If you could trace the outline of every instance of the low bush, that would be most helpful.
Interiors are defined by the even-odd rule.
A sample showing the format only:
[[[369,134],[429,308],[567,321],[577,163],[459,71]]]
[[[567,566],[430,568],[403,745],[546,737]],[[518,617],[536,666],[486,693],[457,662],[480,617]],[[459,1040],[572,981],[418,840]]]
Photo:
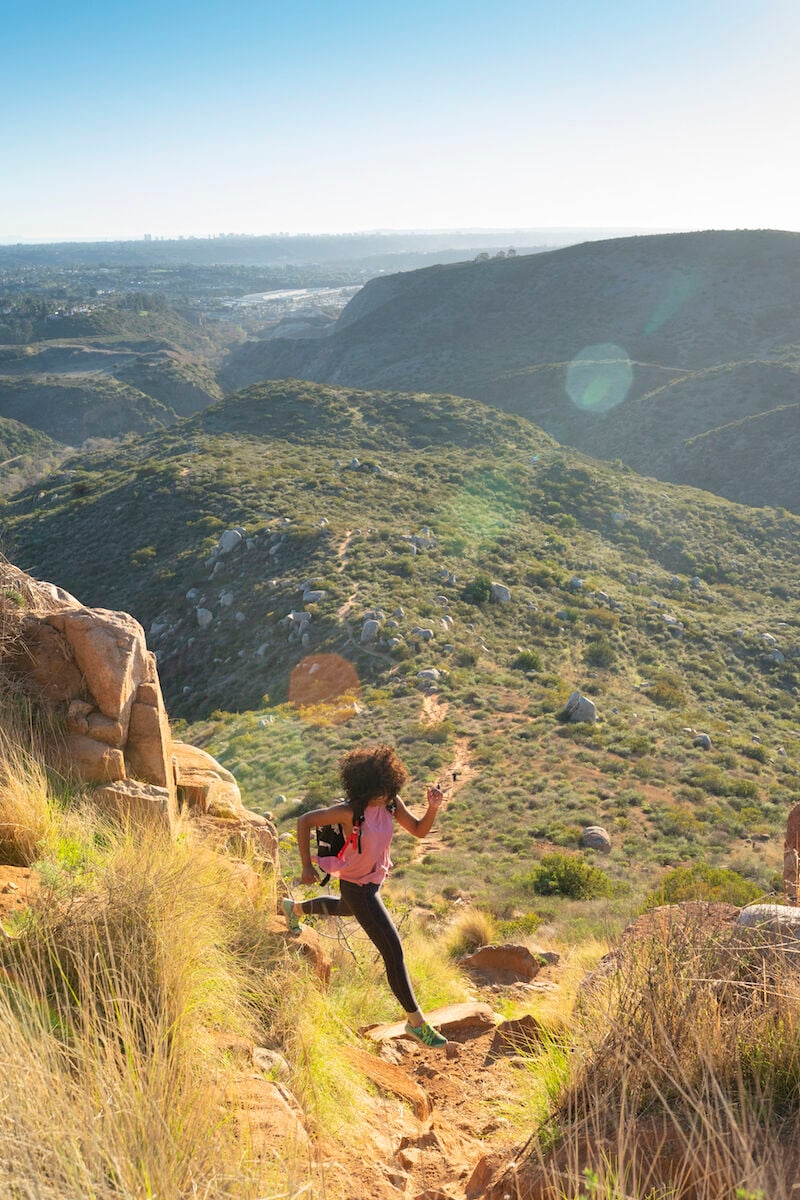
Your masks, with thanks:
[[[657,887],[648,894],[644,903],[644,909],[649,910],[662,905],[679,903],[685,901],[708,901],[723,902],[742,907],[758,899],[762,893],[759,887],[733,870],[712,867],[702,861],[687,867],[676,868],[668,872]]]
[[[611,894],[613,885],[606,873],[578,855],[559,852],[544,855],[536,870],[521,880],[522,886],[539,895],[558,895],[574,899],[587,899]]]

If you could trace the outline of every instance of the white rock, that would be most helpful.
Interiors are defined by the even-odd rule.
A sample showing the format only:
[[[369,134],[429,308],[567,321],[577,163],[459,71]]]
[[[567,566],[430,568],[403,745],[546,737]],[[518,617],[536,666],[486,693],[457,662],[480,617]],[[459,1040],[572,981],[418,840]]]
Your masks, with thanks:
[[[241,545],[244,539],[242,533],[239,529],[232,529],[226,531],[221,535],[217,544],[217,549],[219,553],[225,555],[229,554],[235,549]]]
[[[610,853],[612,845],[610,836],[605,828],[600,826],[589,826],[583,829],[580,842],[581,846],[597,850],[603,853]]]
[[[571,723],[594,723],[597,718],[596,707],[594,703],[578,691],[574,691],[570,696],[565,706],[565,711]]]
[[[800,939],[800,907],[764,903],[751,905],[741,910],[737,918],[737,923],[745,927],[765,929],[771,932],[786,933],[790,934],[793,938]]]
[[[379,627],[379,621],[372,619],[366,619],[363,625],[360,639],[362,644],[367,644],[374,643],[377,639]]]
[[[213,613],[207,609],[203,608],[196,608],[196,614],[198,625],[202,628],[206,628],[213,622]]]
[[[511,601],[511,593],[509,588],[504,584],[497,582],[492,582],[490,595],[491,601],[502,603],[507,603]]]

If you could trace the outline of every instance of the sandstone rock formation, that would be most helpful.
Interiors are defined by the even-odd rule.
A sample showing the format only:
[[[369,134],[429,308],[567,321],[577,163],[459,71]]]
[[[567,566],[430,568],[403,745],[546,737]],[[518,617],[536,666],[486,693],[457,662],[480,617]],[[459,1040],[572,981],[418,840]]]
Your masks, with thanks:
[[[201,819],[209,830],[219,823],[226,839],[231,835],[253,842],[263,857],[277,861],[277,832],[267,819],[244,808],[234,776],[203,750],[173,741],[159,681],[155,655],[147,649],[143,627],[126,613],[83,607],[76,598],[53,585],[38,581],[0,560],[0,585],[15,596],[14,628],[0,643],[0,667],[8,678],[63,717],[63,734],[53,751],[53,765],[76,782],[97,785],[95,799],[108,812],[130,819],[158,820],[173,829],[181,807]]]
[[[458,964],[466,971],[490,982],[505,984],[523,981],[527,982],[535,978],[541,968],[541,962],[527,947],[510,944],[483,946],[473,953],[461,958]]]

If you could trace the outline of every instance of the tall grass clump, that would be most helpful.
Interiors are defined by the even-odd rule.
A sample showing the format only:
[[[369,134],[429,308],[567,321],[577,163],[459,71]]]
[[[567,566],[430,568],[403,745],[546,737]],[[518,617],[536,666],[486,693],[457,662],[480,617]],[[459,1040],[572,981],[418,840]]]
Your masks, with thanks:
[[[265,879],[244,887],[243,866],[186,836],[176,841],[153,827],[119,830],[103,822],[90,808],[75,804],[68,813],[53,812],[44,855],[36,864],[43,882],[41,893],[15,938],[0,942],[0,1086],[3,1096],[2,1193],[26,1200],[69,1200],[196,1196],[211,1200],[253,1200],[264,1191],[258,1184],[263,1165],[248,1152],[248,1132],[230,1099],[237,1073],[225,1048],[233,1038],[256,1038],[259,1017],[252,998],[257,982],[271,963],[264,932],[267,912],[274,907],[274,887]]]
[[[28,867],[38,858],[52,826],[51,804],[46,770],[40,760],[11,735],[14,718],[0,722],[0,862],[9,865]],[[0,718],[7,716],[6,707],[0,703]]]
[[[221,858],[143,830],[129,837],[95,827],[90,835],[106,841],[106,856],[70,890],[65,880],[36,907],[18,940],[2,945],[0,988],[0,1076],[6,1121],[4,1167],[8,1195],[72,1198],[115,1196],[249,1196],[247,1174],[231,1117],[222,1100],[229,1079],[215,1045],[215,1033],[245,1033],[253,1027],[230,946],[230,877]]]
[[[652,913],[592,980],[576,1012],[571,1072],[543,1125],[536,1131],[516,1180],[517,1195],[560,1198],[578,1194],[585,1179],[592,1179],[591,1194],[611,1198],[643,1197],[702,1200],[755,1195],[784,1200],[793,1195],[800,1163],[800,988],[796,945],[786,948],[755,932],[709,921],[709,906],[695,906],[678,916]]]
[[[490,915],[478,909],[470,908],[459,913],[448,929],[445,941],[446,948],[451,958],[457,959],[491,943],[495,936],[495,923]]]

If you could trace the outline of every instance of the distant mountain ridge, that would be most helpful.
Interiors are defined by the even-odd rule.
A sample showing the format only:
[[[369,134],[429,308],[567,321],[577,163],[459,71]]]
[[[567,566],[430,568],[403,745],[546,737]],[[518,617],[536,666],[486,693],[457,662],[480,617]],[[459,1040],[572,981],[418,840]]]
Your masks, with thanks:
[[[796,473],[798,378],[800,367],[800,235],[773,231],[715,231],[618,239],[589,243],[535,255],[435,267],[371,280],[348,305],[329,339],[248,342],[230,353],[220,379],[231,390],[263,379],[292,377],[360,387],[449,392],[482,400],[529,417],[558,440],[605,458],[619,458],[645,474],[718,491],[729,498],[756,505],[777,505],[800,511],[800,483]],[[591,389],[581,410],[567,395],[568,367],[582,354],[596,359],[601,394],[604,374],[629,371],[629,386],[618,404],[605,411],[591,411]]]

